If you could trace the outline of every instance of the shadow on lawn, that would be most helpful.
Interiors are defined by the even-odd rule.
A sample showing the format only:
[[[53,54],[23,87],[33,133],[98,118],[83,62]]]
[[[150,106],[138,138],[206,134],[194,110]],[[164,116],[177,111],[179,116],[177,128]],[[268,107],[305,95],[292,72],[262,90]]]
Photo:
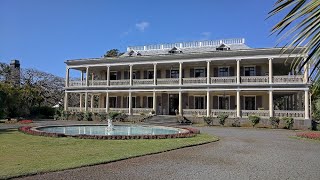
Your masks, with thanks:
[[[3,134],[10,134],[17,131],[17,129],[0,129],[0,135]]]

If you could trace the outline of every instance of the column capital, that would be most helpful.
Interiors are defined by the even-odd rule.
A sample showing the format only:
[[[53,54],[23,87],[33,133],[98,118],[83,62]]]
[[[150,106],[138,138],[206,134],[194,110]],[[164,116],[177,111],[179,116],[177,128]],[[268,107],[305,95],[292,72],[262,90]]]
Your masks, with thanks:
[[[273,58],[268,58],[269,61],[273,60]]]
[[[110,68],[111,66],[112,65],[107,65],[107,68]]]
[[[156,64],[158,63],[153,63],[154,66],[158,65]]]
[[[212,60],[206,60],[207,63],[211,63]]]
[[[243,59],[236,59],[236,61],[241,61]]]
[[[179,64],[183,64],[183,62],[179,62]]]
[[[132,65],[134,64],[129,64],[130,67],[134,66]]]

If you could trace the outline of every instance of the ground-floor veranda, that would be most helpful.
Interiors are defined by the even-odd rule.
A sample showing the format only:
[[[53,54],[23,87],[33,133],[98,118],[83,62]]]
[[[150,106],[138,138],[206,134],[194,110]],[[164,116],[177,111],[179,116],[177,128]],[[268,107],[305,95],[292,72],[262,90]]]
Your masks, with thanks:
[[[66,92],[66,98],[71,93],[75,93],[79,94],[79,106],[73,107],[69,106],[68,99],[65,103],[65,110],[71,111],[94,112],[102,112],[121,111],[130,115],[154,113],[158,115],[174,115],[179,114],[185,116],[216,116],[220,114],[227,114],[231,117],[246,117],[254,114],[263,117],[292,117],[298,119],[310,119],[310,96],[308,90],[300,91],[242,91],[171,91],[169,92],[165,91],[161,92],[157,91],[141,91],[95,92]]]

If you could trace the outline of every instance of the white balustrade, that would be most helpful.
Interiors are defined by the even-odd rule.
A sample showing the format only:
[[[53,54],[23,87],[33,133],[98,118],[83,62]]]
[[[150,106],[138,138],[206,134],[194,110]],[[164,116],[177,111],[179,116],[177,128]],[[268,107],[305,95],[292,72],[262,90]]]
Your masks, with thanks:
[[[109,108],[109,111],[112,112],[118,112],[129,113],[129,109],[127,108]]]
[[[211,109],[211,116],[218,117],[216,116],[223,115],[228,115],[228,117],[236,117],[236,110],[222,109]]]
[[[206,77],[203,77],[199,78],[183,78],[183,84],[206,84],[207,82],[206,83],[207,78]]]
[[[69,87],[79,87],[86,86],[86,81],[69,81]]]
[[[251,84],[249,83],[258,84],[256,83],[260,84],[264,84],[268,83],[268,76],[242,76],[241,79],[241,83],[246,84]]]
[[[68,111],[73,112],[80,112],[81,111],[80,107],[68,107]],[[83,113],[85,110],[85,108],[82,108]]]
[[[179,84],[179,78],[161,78],[157,79],[157,85],[175,85]]]
[[[154,83],[153,79],[133,79],[133,85],[153,85]]]
[[[251,115],[254,115],[262,117],[269,117],[269,110],[242,110],[242,116],[247,117]]]
[[[274,113],[275,116],[278,117],[287,117],[300,118],[304,118],[304,113],[305,113],[304,111],[292,110],[275,110]]]
[[[130,84],[130,80],[110,80],[110,86],[129,86]]]
[[[183,115],[186,116],[192,116],[190,115],[197,116],[206,116],[206,109],[183,109]]]
[[[273,76],[273,83],[286,83],[295,84],[299,84],[303,83],[303,75],[288,75],[284,76]]]
[[[133,109],[133,114],[142,114],[142,113],[147,115],[148,114],[154,110],[151,108],[133,108],[132,111]]]
[[[90,81],[89,85],[90,83],[90,86],[107,86],[107,82],[108,84],[107,80],[93,80],[95,81]]]
[[[88,108],[88,110],[89,112],[98,113],[106,112],[106,108],[93,108],[91,111],[91,108]]]
[[[211,77],[211,84],[235,84],[236,82],[236,76],[230,76],[226,77]]]

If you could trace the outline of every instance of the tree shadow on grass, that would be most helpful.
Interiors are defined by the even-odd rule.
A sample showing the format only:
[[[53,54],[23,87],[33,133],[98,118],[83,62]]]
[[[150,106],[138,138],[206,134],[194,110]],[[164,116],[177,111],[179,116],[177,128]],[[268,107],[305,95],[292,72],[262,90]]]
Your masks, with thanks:
[[[17,129],[0,129],[0,135],[3,134],[10,134],[17,131]]]

